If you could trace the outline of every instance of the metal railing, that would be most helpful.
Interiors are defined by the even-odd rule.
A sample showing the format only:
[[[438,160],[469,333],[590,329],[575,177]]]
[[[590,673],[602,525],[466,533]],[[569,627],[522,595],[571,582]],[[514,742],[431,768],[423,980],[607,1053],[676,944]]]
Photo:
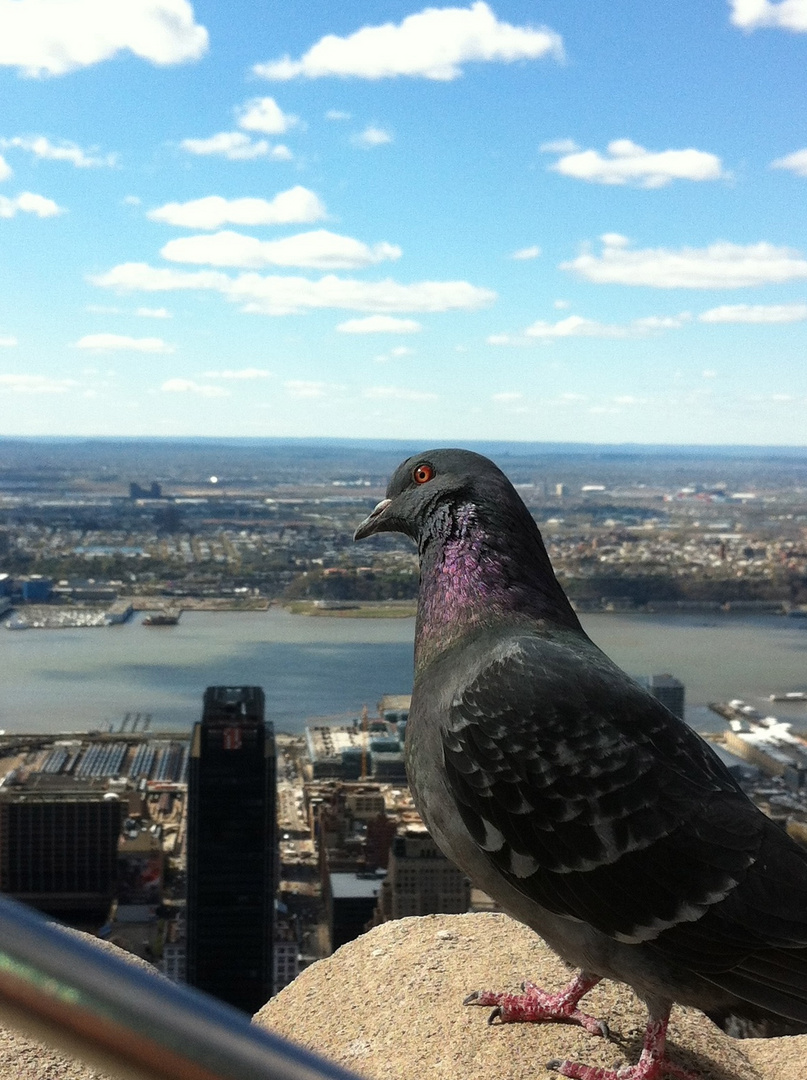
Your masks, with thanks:
[[[196,990],[174,984],[138,968],[52,924],[30,908],[0,896],[0,1021],[124,1080],[358,1080],[350,1073],[250,1023],[249,1016]]]

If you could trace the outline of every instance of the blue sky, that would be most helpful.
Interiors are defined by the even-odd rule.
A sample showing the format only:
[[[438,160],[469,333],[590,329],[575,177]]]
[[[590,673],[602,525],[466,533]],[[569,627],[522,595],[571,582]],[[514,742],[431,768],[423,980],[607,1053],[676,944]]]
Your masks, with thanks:
[[[677,443],[807,444],[807,0],[492,1],[433,7],[403,1],[286,4],[164,0],[0,0],[0,435],[389,436],[436,443],[488,439]]]

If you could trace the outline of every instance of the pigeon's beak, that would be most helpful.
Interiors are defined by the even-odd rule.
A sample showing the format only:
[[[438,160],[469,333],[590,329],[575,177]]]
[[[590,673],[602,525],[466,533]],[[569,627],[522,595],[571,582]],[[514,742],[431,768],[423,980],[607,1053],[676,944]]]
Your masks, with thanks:
[[[383,527],[384,517],[384,513],[391,504],[392,500],[387,498],[377,504],[368,517],[359,525],[354,534],[354,541],[360,540],[374,534]]]

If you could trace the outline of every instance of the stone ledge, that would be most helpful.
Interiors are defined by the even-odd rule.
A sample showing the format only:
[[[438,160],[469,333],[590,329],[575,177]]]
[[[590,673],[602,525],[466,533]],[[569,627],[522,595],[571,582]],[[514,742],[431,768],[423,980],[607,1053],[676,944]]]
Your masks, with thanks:
[[[294,982],[256,1014],[255,1022],[372,1080],[558,1080],[542,1066],[549,1059],[564,1056],[611,1068],[617,1060],[637,1060],[645,1021],[645,1009],[629,990],[614,983],[601,984],[585,999],[591,1011],[609,1022],[613,1038],[608,1043],[565,1024],[487,1026],[488,1008],[462,1007],[462,1000],[472,988],[516,989],[525,977],[553,989],[565,984],[569,971],[532,932],[501,914],[415,917],[381,925],[303,972]],[[672,1017],[669,1042],[675,1061],[702,1074],[704,1080],[803,1080],[807,1035],[767,1040],[732,1040],[695,1010],[675,1008]],[[0,1077],[18,1080],[110,1080],[104,1073],[14,1031],[0,1028]],[[80,935],[93,944],[153,972],[152,966],[97,939]]]
[[[558,1077],[544,1068],[544,1062],[562,1056],[610,1068],[618,1061],[637,1061],[646,1019],[646,1009],[624,985],[601,983],[586,997],[586,1008],[610,1024],[611,1041],[600,1040],[575,1027],[557,1024],[487,1025],[488,1008],[463,1007],[462,1000],[471,989],[516,989],[525,977],[552,990],[560,988],[568,980],[568,969],[532,932],[502,914],[415,917],[383,924],[309,968],[256,1015],[255,1022],[372,1080],[545,1080]],[[732,1040],[695,1009],[674,1008],[668,1042],[674,1061],[710,1080],[803,1080],[807,1036],[762,1040]]]

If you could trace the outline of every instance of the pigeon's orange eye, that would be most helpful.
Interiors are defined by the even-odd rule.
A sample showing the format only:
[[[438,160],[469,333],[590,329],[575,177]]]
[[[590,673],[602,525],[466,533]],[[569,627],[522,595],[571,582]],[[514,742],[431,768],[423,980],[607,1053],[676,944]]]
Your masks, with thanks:
[[[434,470],[432,466],[426,463],[422,463],[413,470],[413,481],[418,484],[423,484],[431,480],[434,475]]]

